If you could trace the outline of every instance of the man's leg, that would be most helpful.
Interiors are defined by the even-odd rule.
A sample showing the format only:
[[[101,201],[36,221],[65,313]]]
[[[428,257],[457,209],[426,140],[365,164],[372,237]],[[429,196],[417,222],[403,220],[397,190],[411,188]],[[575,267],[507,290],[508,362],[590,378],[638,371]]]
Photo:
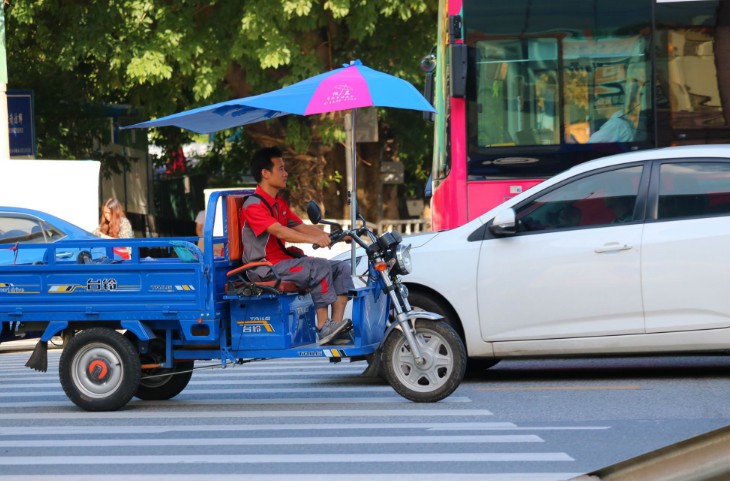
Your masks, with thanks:
[[[317,328],[320,331],[324,325],[329,318],[329,309],[326,305],[325,307],[320,307],[316,308]]]
[[[338,322],[343,320],[344,314],[348,300],[348,297],[345,295],[338,295],[336,301],[331,305],[332,313],[332,321]]]
[[[337,299],[332,305],[332,320],[338,321],[343,319],[348,300],[348,292],[354,288],[354,284],[352,280],[351,271],[351,266],[349,262],[328,260],[332,274],[332,287],[337,295]]]
[[[328,261],[320,258],[299,258],[280,262],[274,266],[281,279],[291,281],[301,287],[309,288],[315,307],[317,322],[317,328],[321,344],[326,344],[333,340],[340,334],[350,329],[352,325],[351,321],[342,322],[343,306],[338,323],[328,318],[328,306],[336,303],[339,298],[332,287],[332,272]]]

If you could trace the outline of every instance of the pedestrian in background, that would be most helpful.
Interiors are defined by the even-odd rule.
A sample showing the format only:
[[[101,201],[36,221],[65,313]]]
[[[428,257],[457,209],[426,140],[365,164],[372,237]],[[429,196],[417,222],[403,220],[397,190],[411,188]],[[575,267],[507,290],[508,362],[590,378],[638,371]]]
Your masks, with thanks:
[[[127,218],[123,208],[120,202],[114,198],[110,198],[103,204],[99,226],[91,233],[99,237],[106,238],[134,238],[134,233],[131,224]]]
[[[199,211],[195,219],[196,227],[196,235],[198,238],[197,244],[202,253],[203,249],[203,244],[204,246],[203,238],[205,218],[205,209]]]

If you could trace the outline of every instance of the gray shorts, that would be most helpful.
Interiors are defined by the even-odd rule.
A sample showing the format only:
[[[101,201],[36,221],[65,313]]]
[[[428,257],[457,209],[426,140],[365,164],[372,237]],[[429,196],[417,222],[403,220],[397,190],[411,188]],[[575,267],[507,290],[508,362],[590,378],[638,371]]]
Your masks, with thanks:
[[[312,257],[305,257],[285,260],[274,265],[274,269],[282,280],[295,283],[298,287],[309,290],[316,308],[325,307],[334,303],[338,295],[346,295],[350,289],[354,289],[354,285],[352,280],[350,263],[346,261],[337,261]]]

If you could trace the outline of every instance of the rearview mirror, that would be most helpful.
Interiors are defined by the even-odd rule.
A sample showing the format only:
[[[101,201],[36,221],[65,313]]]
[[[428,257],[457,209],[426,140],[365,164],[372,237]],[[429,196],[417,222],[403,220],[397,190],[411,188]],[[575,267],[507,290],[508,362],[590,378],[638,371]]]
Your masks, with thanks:
[[[488,227],[491,233],[497,236],[502,236],[515,234],[517,230],[516,214],[513,208],[509,208],[498,213],[493,220],[491,225]]]
[[[307,205],[306,209],[309,219],[313,224],[317,224],[321,221],[322,215],[321,209],[318,204],[314,200],[310,200]]]

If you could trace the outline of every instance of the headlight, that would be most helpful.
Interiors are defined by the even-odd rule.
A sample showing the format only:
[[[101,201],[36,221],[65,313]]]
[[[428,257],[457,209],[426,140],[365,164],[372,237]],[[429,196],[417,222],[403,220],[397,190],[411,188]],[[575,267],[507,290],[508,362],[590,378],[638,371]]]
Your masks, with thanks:
[[[412,269],[411,255],[410,253],[411,245],[405,246],[405,248],[402,244],[398,246],[396,252],[396,261],[399,271],[399,273],[405,275],[410,273]]]

